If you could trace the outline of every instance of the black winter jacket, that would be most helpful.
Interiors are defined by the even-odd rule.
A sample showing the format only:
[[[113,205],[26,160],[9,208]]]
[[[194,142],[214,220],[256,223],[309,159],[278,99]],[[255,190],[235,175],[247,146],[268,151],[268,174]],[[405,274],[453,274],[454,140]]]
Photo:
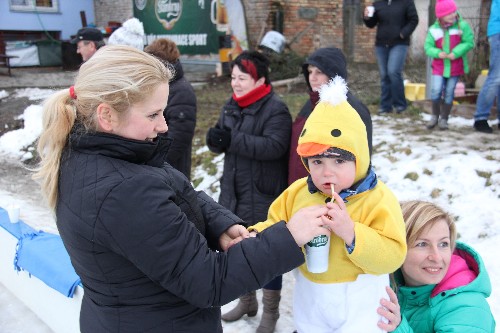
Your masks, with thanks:
[[[374,2],[375,11],[373,17],[369,18],[363,17],[366,27],[373,28],[378,25],[376,36],[376,46],[391,46],[399,44],[409,45],[410,41],[410,37],[417,25],[419,20],[417,11],[413,0],[380,0]]]
[[[303,254],[284,224],[235,245],[226,252],[216,252],[220,235],[230,226],[243,221],[201,192],[196,192],[182,174],[164,162],[167,146],[163,137],[154,143],[127,139],[104,133],[90,134],[73,134],[61,161],[59,192],[56,213],[58,229],[73,265],[83,284],[84,294],[80,317],[80,328],[83,333],[116,332],[222,332],[220,317],[220,306],[251,290],[258,289],[273,278],[303,263]]]
[[[196,123],[197,103],[196,96],[193,88],[189,81],[185,78],[181,63],[178,61],[173,64],[175,71],[175,75],[169,86],[169,96],[167,106],[164,112],[164,116],[168,125],[168,135],[173,141],[168,151],[167,158],[167,162],[175,168],[180,171],[190,180],[191,166],[192,140],[193,140]]]
[[[220,192],[219,203],[233,212],[242,219],[250,226],[266,219],[270,204],[275,200],[287,186],[288,154],[292,121],[287,105],[273,92],[243,109],[231,98],[225,105],[220,115],[217,126],[231,129],[231,142],[229,147],[225,152],[223,173],[220,182]],[[210,150],[217,153],[223,152],[218,148],[207,143]]]

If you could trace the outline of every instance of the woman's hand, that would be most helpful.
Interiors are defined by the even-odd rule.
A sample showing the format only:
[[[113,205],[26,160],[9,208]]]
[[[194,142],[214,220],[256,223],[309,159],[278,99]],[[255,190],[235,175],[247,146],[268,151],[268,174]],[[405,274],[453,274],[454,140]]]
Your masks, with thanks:
[[[337,192],[333,192],[333,198],[334,200],[327,203],[328,212],[324,219],[325,223],[327,219],[332,221],[331,231],[333,232],[338,236],[343,239],[346,244],[352,244],[354,237],[354,223],[348,214],[347,209],[343,200]]]
[[[398,327],[401,322],[401,315],[400,308],[396,293],[389,287],[386,287],[387,294],[389,295],[389,300],[382,298],[380,302],[381,306],[377,309],[377,313],[383,318],[377,324],[379,328],[384,330],[387,332],[392,332]]]
[[[287,223],[287,227],[298,245],[298,246],[302,246],[317,236],[322,235],[330,235],[330,229],[332,225],[330,220],[323,221],[322,217],[326,215],[328,211],[327,207],[324,205],[318,205],[302,208],[296,212]]]
[[[242,225],[237,224],[230,227],[220,236],[219,241],[220,246],[223,251],[227,251],[230,247],[244,239],[250,237],[249,231]]]

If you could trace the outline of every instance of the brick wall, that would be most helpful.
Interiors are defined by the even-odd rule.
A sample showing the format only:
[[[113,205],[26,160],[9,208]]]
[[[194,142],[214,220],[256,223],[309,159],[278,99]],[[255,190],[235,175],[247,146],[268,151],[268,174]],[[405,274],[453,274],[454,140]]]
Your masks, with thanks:
[[[273,29],[274,13],[281,7],[283,14],[283,33],[290,45],[291,49],[302,55],[306,55],[318,48],[332,45],[341,48],[346,53],[344,42],[345,34],[343,8],[344,0],[241,0],[246,14],[248,38],[250,48],[256,48],[265,33]],[[96,22],[97,26],[106,26],[108,21],[114,21],[123,22],[133,15],[133,0],[94,0]],[[357,24],[353,30],[352,55],[348,58],[356,62],[376,63],[373,50],[375,29],[368,29],[362,24]],[[373,0],[360,0],[367,3]],[[361,10],[365,7],[361,6]]]
[[[95,17],[96,23],[95,21],[96,26],[101,26],[103,27],[107,26],[109,21],[114,21],[122,23],[133,16],[133,0],[94,0]]]
[[[265,32],[272,29],[273,15],[276,10],[276,3],[280,4],[283,11],[283,32],[292,49],[297,52],[303,54],[308,54],[314,49],[321,46],[335,44],[342,45],[342,31],[337,28],[342,25],[341,16],[340,21],[337,21],[339,17],[338,13],[342,6],[339,1],[307,0],[286,1],[254,0],[243,0],[246,15],[250,46],[255,48]]]
[[[374,47],[376,31],[376,27],[372,29],[368,28],[363,23],[356,26],[355,33],[355,50],[352,61],[357,62],[376,63],[376,60],[374,51]],[[360,10],[364,10],[365,7],[373,2],[372,0],[366,0],[362,6]]]
[[[344,50],[345,28],[344,30],[343,0],[296,0],[292,1],[276,0],[242,0],[246,15],[250,47],[256,47],[265,32],[273,29],[273,17],[278,7],[282,8],[284,16],[283,33],[290,45],[291,49],[302,55],[306,55],[318,48],[328,46],[335,46]],[[352,61],[374,63],[375,59],[373,52],[375,30],[366,28],[362,23],[355,26],[353,30]],[[360,6],[361,11],[365,6]]]

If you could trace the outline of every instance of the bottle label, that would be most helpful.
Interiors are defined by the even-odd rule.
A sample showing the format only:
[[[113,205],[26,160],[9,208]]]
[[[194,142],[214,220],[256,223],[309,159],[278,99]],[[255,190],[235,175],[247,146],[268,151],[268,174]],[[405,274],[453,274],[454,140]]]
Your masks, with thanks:
[[[321,236],[317,236],[314,238],[309,242],[306,244],[310,247],[322,247],[327,245],[328,241],[328,236],[324,235],[319,235]]]

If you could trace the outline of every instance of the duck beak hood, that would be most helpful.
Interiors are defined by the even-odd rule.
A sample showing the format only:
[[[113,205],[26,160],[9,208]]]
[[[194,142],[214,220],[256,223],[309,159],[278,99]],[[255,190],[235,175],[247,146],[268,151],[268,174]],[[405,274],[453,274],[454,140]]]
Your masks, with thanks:
[[[356,164],[356,168],[355,183],[365,177],[369,169],[370,161],[366,129],[365,125],[357,112],[347,101],[347,87],[343,78],[336,76],[327,84],[322,86],[320,90],[320,100],[305,123],[303,130],[299,137],[297,151],[298,155],[302,157],[305,167],[309,170],[307,162],[303,159],[321,154],[332,147],[339,148],[347,151],[355,156]]]

